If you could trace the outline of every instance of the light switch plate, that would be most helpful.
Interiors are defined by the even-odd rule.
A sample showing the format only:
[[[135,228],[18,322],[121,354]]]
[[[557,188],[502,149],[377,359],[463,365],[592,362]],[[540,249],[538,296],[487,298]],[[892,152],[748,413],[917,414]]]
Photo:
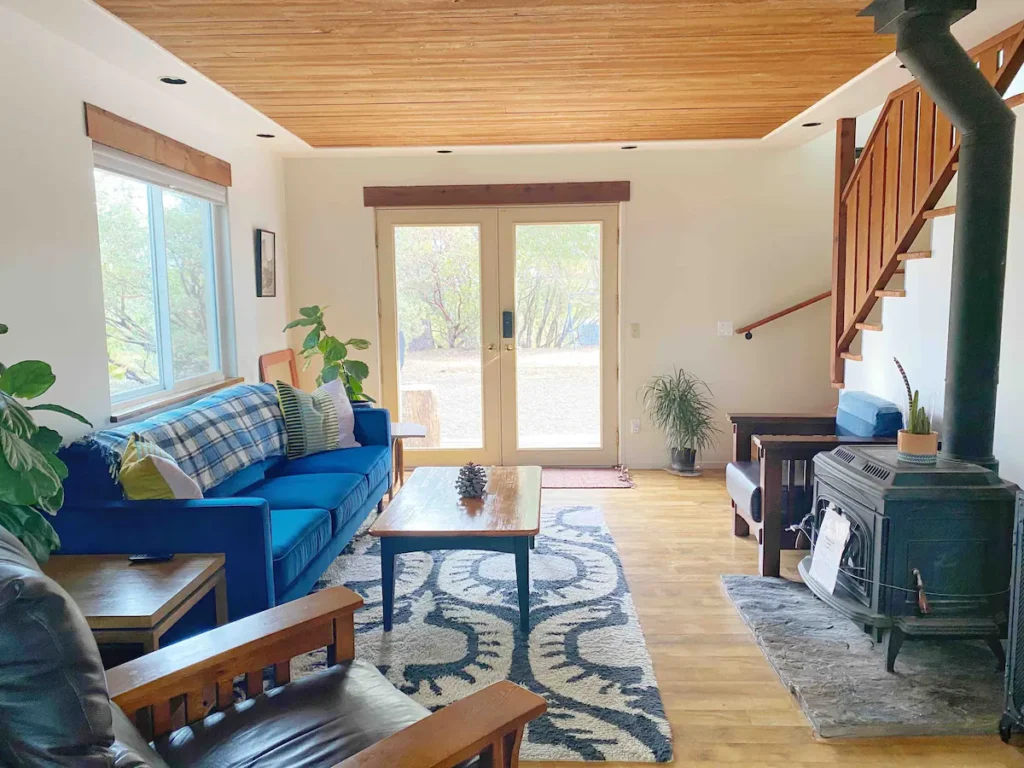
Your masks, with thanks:
[[[734,329],[732,321],[718,321],[717,327],[718,331],[718,336],[723,337],[728,337],[734,335]]]
[[[638,434],[641,430],[641,423],[640,419],[634,419],[630,421],[631,434]]]
[[[635,339],[640,337],[640,324],[635,322],[630,324],[630,336]]]

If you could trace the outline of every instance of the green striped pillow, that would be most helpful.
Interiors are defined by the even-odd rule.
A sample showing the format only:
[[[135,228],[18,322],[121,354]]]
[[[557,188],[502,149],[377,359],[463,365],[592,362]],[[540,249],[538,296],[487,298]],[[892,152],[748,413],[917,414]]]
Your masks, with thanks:
[[[310,394],[278,380],[275,385],[284,417],[287,440],[286,454],[289,460],[329,450],[337,449],[339,445],[339,423],[337,407],[328,393],[318,390]]]

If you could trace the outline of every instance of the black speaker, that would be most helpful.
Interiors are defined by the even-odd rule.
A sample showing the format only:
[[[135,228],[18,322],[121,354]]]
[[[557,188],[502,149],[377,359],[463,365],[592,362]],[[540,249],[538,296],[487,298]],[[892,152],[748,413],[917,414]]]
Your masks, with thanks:
[[[1017,499],[1013,538],[1013,559],[1007,657],[1005,676],[1005,696],[1004,713],[1000,722],[1000,736],[1004,742],[1008,742],[1014,729],[1024,730],[1024,639],[1024,583],[1024,514],[1024,491],[1017,494]]]

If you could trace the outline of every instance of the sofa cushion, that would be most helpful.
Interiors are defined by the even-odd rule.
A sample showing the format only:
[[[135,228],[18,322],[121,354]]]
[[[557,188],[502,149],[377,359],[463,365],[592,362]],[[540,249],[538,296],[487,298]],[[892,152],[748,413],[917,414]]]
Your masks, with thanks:
[[[110,703],[113,719],[114,743],[111,748],[113,759],[113,768],[169,768],[167,764],[142,735],[116,704]]]
[[[264,462],[260,462],[249,466],[240,470],[206,492],[204,496],[212,498],[221,498],[239,495],[241,491],[265,478]]]
[[[279,476],[268,478],[240,492],[239,496],[262,498],[267,501],[272,511],[278,509],[319,508],[330,511],[334,520],[334,532],[338,531],[368,498],[369,490],[365,477],[358,474],[324,473],[313,475],[299,475]]]
[[[255,699],[237,704],[227,711],[211,715],[201,722],[179,730],[159,740],[155,746],[170,766],[227,768],[258,765],[262,768],[329,768],[429,715],[428,710],[394,688],[373,665],[363,661],[355,661],[335,666],[298,681],[271,690]]]
[[[866,392],[844,390],[840,396],[836,420],[836,434],[843,436],[874,437],[895,437],[903,425],[903,415],[896,404]]]
[[[271,510],[272,558],[275,590],[279,595],[302,574],[308,564],[326,547],[332,536],[332,526],[331,515],[325,509],[285,509]]]
[[[104,673],[97,645],[83,615],[68,594],[58,584],[44,575],[22,543],[0,526],[0,766],[74,766],[82,768],[111,766],[114,732]]]
[[[275,468],[276,474],[289,475],[331,473],[349,473],[365,475],[368,480],[368,488],[373,488],[391,475],[391,451],[385,446],[365,446],[360,447],[325,452],[282,463]]]
[[[746,511],[756,523],[761,521],[761,512],[760,465],[756,460],[746,462],[730,462],[726,468],[726,484],[728,493],[737,506]]]

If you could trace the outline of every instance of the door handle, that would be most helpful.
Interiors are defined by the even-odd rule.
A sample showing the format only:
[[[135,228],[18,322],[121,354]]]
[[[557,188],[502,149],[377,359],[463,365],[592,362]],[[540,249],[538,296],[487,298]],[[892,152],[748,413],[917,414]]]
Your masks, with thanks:
[[[487,350],[492,352],[496,350],[496,345],[493,343],[487,345]]]
[[[514,350],[514,345],[512,344],[506,344],[505,346],[505,350],[510,352]]]

